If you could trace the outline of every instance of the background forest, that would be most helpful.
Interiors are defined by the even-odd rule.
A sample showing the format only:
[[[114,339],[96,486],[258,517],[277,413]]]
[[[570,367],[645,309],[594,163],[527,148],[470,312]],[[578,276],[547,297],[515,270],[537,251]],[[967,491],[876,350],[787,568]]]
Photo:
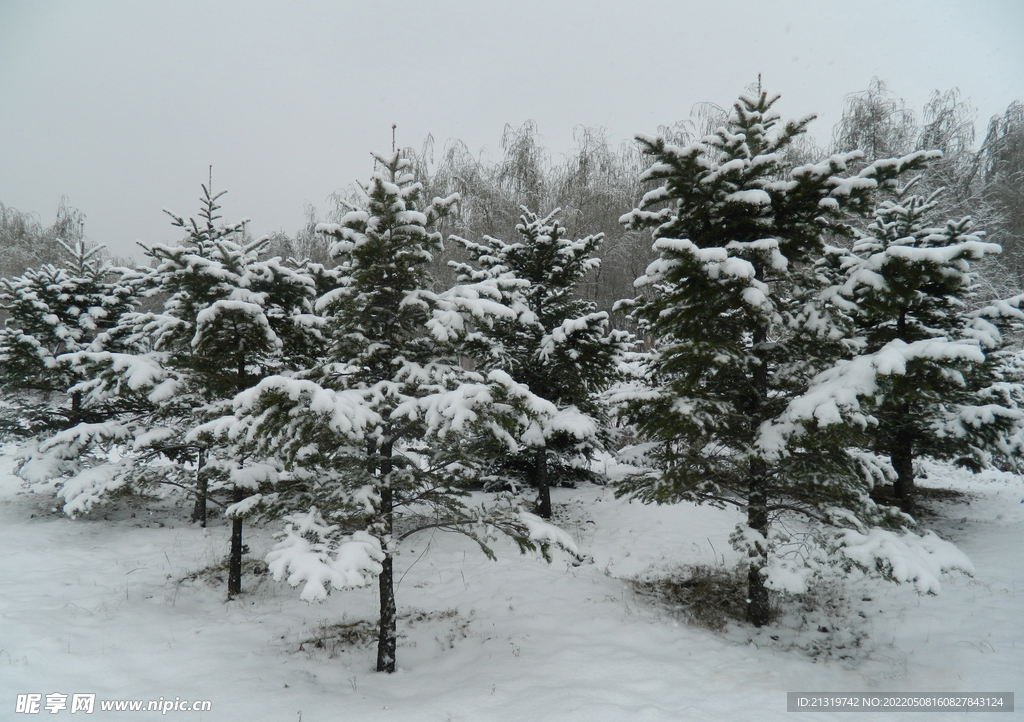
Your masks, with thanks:
[[[653,256],[647,235],[626,230],[618,218],[636,206],[643,192],[638,178],[645,167],[639,148],[633,141],[613,148],[600,128],[576,128],[577,150],[556,159],[541,143],[536,125],[527,123],[517,128],[506,126],[501,137],[502,159],[490,163],[457,139],[439,149],[430,137],[418,148],[403,148],[430,197],[461,193],[463,202],[444,220],[440,231],[470,238],[505,235],[514,227],[523,205],[542,215],[561,207],[563,224],[572,236],[603,233],[605,240],[598,252],[603,262],[584,282],[586,296],[608,311],[618,299],[633,296],[632,284]],[[1022,186],[1024,106],[1018,101],[984,124],[956,89],[934,91],[931,101],[919,111],[888,91],[883,80],[874,79],[867,90],[850,93],[841,121],[826,142],[812,137],[822,129],[813,129],[791,152],[804,159],[852,148],[864,149],[866,160],[904,155],[916,149],[939,149],[945,157],[930,168],[929,183],[949,189],[942,200],[950,217],[970,214],[991,240],[1005,249],[993,268],[984,267],[983,280],[1004,295],[1021,285],[1020,244],[1024,228]],[[60,238],[72,244],[83,236],[87,210],[62,205],[52,225],[0,203],[0,245],[4,250],[0,271],[5,278],[18,275],[27,268],[65,260],[54,239]],[[306,210],[308,225],[292,234],[281,231],[271,235],[270,255],[327,261],[328,243],[314,232],[320,220],[334,220],[347,211],[340,195],[326,213],[310,205]],[[707,102],[695,109],[694,116],[659,129],[676,142],[697,138],[713,129],[727,115],[727,109]],[[436,262],[441,273],[447,269],[444,256]]]

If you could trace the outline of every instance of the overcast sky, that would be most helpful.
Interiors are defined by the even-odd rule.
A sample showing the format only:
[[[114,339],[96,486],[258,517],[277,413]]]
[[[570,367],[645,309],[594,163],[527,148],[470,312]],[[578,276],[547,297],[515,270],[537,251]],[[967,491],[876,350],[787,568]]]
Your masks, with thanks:
[[[847,94],[864,89],[875,75],[919,111],[933,89],[959,88],[978,110],[981,123],[1024,96],[1024,0],[742,0],[544,1],[534,2],[397,0],[313,2],[216,1],[0,0],[0,202],[52,222],[62,195],[87,215],[86,237],[120,254],[135,253],[134,241],[157,242],[177,237],[162,209],[197,216],[200,188],[212,163],[215,187],[228,190],[222,210],[226,222],[251,217],[254,233],[298,230],[309,202],[324,212],[329,194],[368,177],[372,167],[369,151],[389,151],[394,122],[400,146],[419,147],[429,132],[440,145],[454,138],[495,157],[503,127],[533,119],[555,157],[571,149],[575,126],[603,126],[616,141],[684,119],[701,100],[728,106],[761,72],[765,90],[783,95],[778,107],[786,118],[818,113],[811,134],[826,142]]]

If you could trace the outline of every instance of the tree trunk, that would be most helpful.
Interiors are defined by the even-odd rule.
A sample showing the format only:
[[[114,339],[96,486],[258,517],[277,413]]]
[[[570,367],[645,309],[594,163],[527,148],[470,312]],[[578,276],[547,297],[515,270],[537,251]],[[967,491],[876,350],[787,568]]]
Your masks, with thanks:
[[[393,558],[389,552],[382,563],[382,570],[379,577],[380,613],[377,662],[376,671],[381,672],[392,673],[396,672],[397,634],[397,612],[393,582]]]
[[[82,393],[79,391],[75,391],[71,396],[71,423],[78,423],[81,419],[81,411]]]
[[[197,473],[196,471],[197,485],[196,498],[194,504],[191,519],[193,523],[198,522],[204,529],[207,525],[207,505],[208,479],[202,475],[203,457],[203,449],[200,448],[197,452]]]
[[[763,627],[770,622],[770,605],[768,592],[764,577],[761,572],[767,564],[767,549],[750,552],[748,572],[748,588],[746,613],[747,621],[756,627]],[[768,529],[767,498],[766,487],[767,481],[765,463],[760,460],[752,460],[750,464],[749,488],[747,514],[747,526],[767,539]]]
[[[748,470],[747,526],[767,541],[769,526],[767,507],[768,499],[768,469],[765,460],[752,457]],[[756,627],[764,626],[770,622],[770,607],[768,591],[762,571],[767,565],[767,546],[763,549],[749,551],[748,584],[746,615],[747,621]],[[766,330],[762,327],[754,331],[752,348],[753,354],[761,361],[752,374],[752,396],[750,406],[750,439],[756,439],[765,414],[769,388],[769,376],[768,361],[765,357]],[[763,280],[763,270],[759,266],[756,271],[757,280]]]
[[[552,513],[550,490],[547,471],[547,461],[546,448],[543,447],[535,451],[534,466],[534,483],[538,491],[538,497],[536,507],[537,515],[545,519],[551,519]]]
[[[890,460],[897,476],[894,486],[894,494],[900,503],[901,511],[916,518],[916,506],[913,465],[913,440],[908,430],[904,428],[898,428],[894,434],[892,450]],[[897,338],[909,344],[912,340],[908,333],[906,318],[908,309],[902,308],[897,321]],[[901,418],[906,418],[910,412],[910,403],[905,403],[901,406],[900,413]]]
[[[901,511],[916,518],[916,494],[913,465],[914,458],[912,441],[907,431],[901,430],[896,433],[890,459],[897,476],[894,486],[894,493],[900,504]]]
[[[384,545],[385,557],[379,579],[380,613],[376,672],[392,673],[396,672],[397,630],[397,610],[394,589],[393,559],[391,546],[393,529],[393,491],[390,485],[391,459],[391,444],[386,444],[382,450],[383,458],[381,468],[383,479],[379,516],[381,536]]]
[[[232,520],[232,526],[228,575],[228,595],[229,599],[241,593],[242,563],[243,550],[242,535],[244,519],[235,516]],[[237,504],[245,499],[245,491],[240,487],[235,485],[233,500]]]
[[[236,385],[237,393],[245,390],[248,386],[247,382],[245,358],[243,354],[237,361],[237,374],[238,376]]]

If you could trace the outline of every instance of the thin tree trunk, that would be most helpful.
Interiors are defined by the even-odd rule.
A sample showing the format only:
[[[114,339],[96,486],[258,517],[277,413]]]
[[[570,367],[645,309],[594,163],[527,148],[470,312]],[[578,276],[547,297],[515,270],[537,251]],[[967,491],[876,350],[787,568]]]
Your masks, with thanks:
[[[768,592],[762,571],[767,564],[767,548],[758,553],[751,550],[748,571],[748,588],[746,613],[747,621],[757,627],[762,627],[770,622],[770,605]],[[747,521],[748,527],[766,539],[768,534],[768,523],[765,463],[760,460],[752,460],[750,464]]]
[[[898,428],[894,434],[892,450],[890,460],[897,476],[894,486],[894,494],[900,503],[901,511],[916,518],[916,496],[914,479],[913,462],[914,458],[912,437],[906,428]],[[897,337],[901,340],[908,343],[912,341],[909,335],[906,322],[907,310],[902,308],[897,321]],[[901,419],[910,415],[910,403],[904,403],[900,410]]]
[[[394,588],[393,560],[391,546],[391,536],[393,532],[393,491],[390,485],[391,459],[391,444],[386,444],[382,450],[383,458],[381,468],[383,479],[379,514],[381,527],[381,536],[384,543],[385,557],[379,579],[380,613],[376,672],[392,673],[396,672],[397,630],[397,611]]]
[[[79,391],[75,391],[71,396],[71,422],[76,423],[80,420],[81,414],[82,393]]]
[[[204,453],[201,447],[197,452],[197,491],[191,518],[193,523],[198,522],[204,529],[207,525],[207,508],[208,480],[202,473]]]
[[[756,627],[762,627],[770,622],[770,607],[768,591],[762,571],[767,565],[767,547],[749,552],[748,585],[746,615],[747,621]],[[767,464],[761,458],[751,458],[748,471],[747,526],[767,541],[769,526],[767,509],[768,497],[767,491],[768,477]],[[764,345],[767,341],[766,329],[758,328],[754,334],[752,350],[755,356],[760,359],[760,363],[754,370],[752,376],[752,394],[750,414],[750,431],[752,440],[756,438],[765,414],[769,387],[768,362],[764,354]],[[755,276],[763,281],[763,270],[758,268]]]
[[[247,380],[245,368],[245,358],[243,357],[239,358],[237,364],[237,371],[238,377],[236,387],[239,393],[247,388]]]
[[[913,465],[914,459],[912,441],[906,431],[901,430],[896,433],[890,459],[897,476],[894,486],[894,493],[900,504],[901,511],[916,518],[916,492]]]
[[[229,558],[228,581],[228,599],[240,594],[242,590],[242,566],[244,546],[243,541],[243,527],[244,521],[243,517],[235,516],[232,521]],[[233,503],[238,504],[246,498],[246,490],[235,484],[233,491]],[[239,375],[237,387],[237,392],[244,390],[244,357],[238,360]],[[204,505],[206,488],[204,486]]]
[[[397,611],[393,583],[393,558],[389,552],[382,563],[382,570],[379,576],[380,610],[377,663],[376,671],[381,672],[392,673],[396,672],[397,634]]]
[[[535,451],[534,466],[534,483],[538,491],[538,497],[536,507],[538,516],[547,519],[551,519],[552,515],[552,510],[549,481],[548,481],[546,448],[543,447]]]
[[[240,517],[234,517],[232,523],[228,576],[228,598],[241,594],[242,589],[241,585],[242,571],[243,541],[242,535],[244,520]],[[238,503],[245,499],[245,490],[236,485],[234,489],[233,502]]]

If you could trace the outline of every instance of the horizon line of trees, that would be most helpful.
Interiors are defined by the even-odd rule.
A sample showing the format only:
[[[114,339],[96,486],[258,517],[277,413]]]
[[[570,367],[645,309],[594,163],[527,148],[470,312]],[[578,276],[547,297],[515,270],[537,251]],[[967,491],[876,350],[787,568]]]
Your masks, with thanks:
[[[439,229],[442,234],[473,238],[500,234],[516,224],[522,206],[544,215],[561,208],[561,222],[571,235],[604,234],[599,254],[603,263],[586,278],[580,293],[606,310],[631,292],[632,284],[653,257],[648,238],[619,224],[619,217],[636,206],[643,193],[638,179],[645,166],[640,146],[631,141],[612,146],[603,128],[578,126],[575,135],[577,145],[558,162],[543,144],[534,120],[516,128],[506,124],[499,143],[502,158],[489,163],[457,139],[438,149],[429,135],[420,148],[402,148],[428,195],[460,194],[463,200],[446,216]],[[847,95],[842,115],[823,145],[805,133],[787,151],[796,162],[853,148],[864,150],[866,161],[905,155],[916,150],[942,150],[943,158],[931,165],[927,181],[930,190],[946,188],[941,201],[949,216],[969,214],[1004,253],[981,264],[981,281],[994,298],[1024,286],[1024,99],[989,119],[982,136],[978,134],[976,112],[956,88],[934,91],[920,113],[890,91],[882,80],[873,77],[867,89]],[[0,204],[0,277],[8,277],[61,257],[56,238],[72,245],[83,238],[85,215],[62,198],[55,222],[47,227],[34,215]],[[322,218],[314,205],[305,206],[306,224],[291,235],[283,231],[270,232],[269,254],[327,263],[329,246],[315,230],[320,221],[333,222],[342,217],[359,189],[353,186],[328,198],[331,207]],[[690,118],[659,127],[658,133],[680,144],[711,133],[727,119],[728,111],[710,102],[696,105]],[[445,248],[438,256],[433,270],[444,283],[452,280],[446,261],[461,258],[458,245]],[[131,265],[131,258],[111,258],[120,265]]]

